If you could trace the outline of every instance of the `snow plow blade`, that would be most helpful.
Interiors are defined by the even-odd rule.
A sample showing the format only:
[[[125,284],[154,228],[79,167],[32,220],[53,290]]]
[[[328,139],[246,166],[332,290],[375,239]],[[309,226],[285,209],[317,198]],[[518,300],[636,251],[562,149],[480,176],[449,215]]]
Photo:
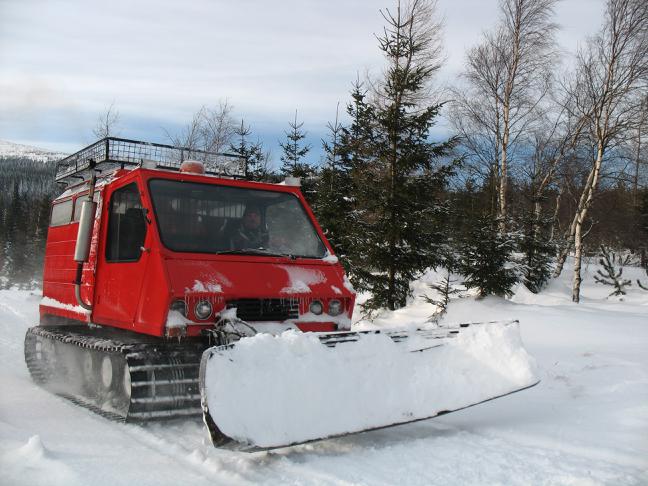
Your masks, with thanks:
[[[522,345],[517,321],[474,323],[428,329],[348,332],[320,334],[288,331],[278,336],[258,334],[229,345],[209,348],[203,354],[200,371],[200,384],[203,415],[214,446],[250,451],[272,449],[422,420],[461,409],[533,386],[539,382],[535,372],[535,362]]]

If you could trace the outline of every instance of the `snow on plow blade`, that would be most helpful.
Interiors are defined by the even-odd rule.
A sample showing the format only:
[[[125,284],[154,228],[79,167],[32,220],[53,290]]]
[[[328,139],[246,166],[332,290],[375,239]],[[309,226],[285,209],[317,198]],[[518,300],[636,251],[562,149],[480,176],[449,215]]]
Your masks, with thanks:
[[[451,327],[406,331],[377,331],[318,334],[288,331],[278,336],[259,334],[227,346],[212,347],[204,352],[201,363],[200,382],[204,418],[215,446],[234,446],[241,450],[270,449],[421,420],[464,408],[527,388],[537,383],[534,360],[522,346],[517,321],[463,324]]]

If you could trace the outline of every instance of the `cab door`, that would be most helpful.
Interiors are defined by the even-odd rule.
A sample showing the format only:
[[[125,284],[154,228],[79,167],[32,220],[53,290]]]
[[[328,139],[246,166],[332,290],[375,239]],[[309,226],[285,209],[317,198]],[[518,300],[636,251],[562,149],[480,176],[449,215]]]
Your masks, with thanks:
[[[128,329],[135,328],[134,320],[149,259],[149,253],[145,250],[148,241],[151,237],[139,187],[135,181],[115,190],[110,195],[107,212],[107,228],[104,238],[104,252],[99,258],[101,262],[97,276],[95,305],[93,316],[95,322]]]

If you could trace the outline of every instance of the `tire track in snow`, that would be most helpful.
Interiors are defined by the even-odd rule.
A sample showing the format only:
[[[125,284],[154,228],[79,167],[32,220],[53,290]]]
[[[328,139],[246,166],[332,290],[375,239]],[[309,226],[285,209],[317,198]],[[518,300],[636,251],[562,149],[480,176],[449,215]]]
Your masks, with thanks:
[[[298,484],[320,484],[324,478],[326,484],[386,484],[429,485],[464,484],[468,485],[499,484],[515,485],[546,484],[620,485],[635,486],[643,485],[647,479],[640,468],[630,468],[598,458],[594,460],[579,450],[564,451],[550,443],[545,446],[529,444],[485,432],[467,431],[437,423],[430,422],[362,434],[355,436],[287,449],[275,454],[284,462],[276,461],[283,469],[310,478]]]
[[[195,474],[199,475],[211,484],[221,484],[226,485],[247,483],[251,482],[240,473],[242,468],[236,458],[228,457],[217,458],[209,456],[206,452],[207,445],[211,448],[211,444],[205,444],[200,447],[192,447],[181,443],[190,440],[196,441],[195,423],[186,419],[173,421],[174,422],[167,430],[163,429],[165,423],[155,424],[151,428],[145,425],[127,424],[117,424],[122,427],[122,431],[131,439],[148,448],[157,454],[168,458],[181,467],[179,468],[190,470]],[[205,438],[208,442],[207,430],[204,430]]]
[[[23,345],[25,333],[28,327],[36,325],[38,321],[38,304],[41,296],[33,292],[13,290],[0,290],[0,359],[4,371],[17,370],[20,375],[28,378],[28,374],[24,359]]]

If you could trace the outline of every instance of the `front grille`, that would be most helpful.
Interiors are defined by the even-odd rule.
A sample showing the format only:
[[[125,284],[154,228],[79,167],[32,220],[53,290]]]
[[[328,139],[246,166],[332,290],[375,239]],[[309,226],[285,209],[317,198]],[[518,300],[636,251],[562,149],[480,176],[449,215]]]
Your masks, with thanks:
[[[245,321],[282,321],[290,319],[297,319],[299,316],[299,301],[296,299],[239,299],[226,302],[226,308],[237,308],[237,317]]]

